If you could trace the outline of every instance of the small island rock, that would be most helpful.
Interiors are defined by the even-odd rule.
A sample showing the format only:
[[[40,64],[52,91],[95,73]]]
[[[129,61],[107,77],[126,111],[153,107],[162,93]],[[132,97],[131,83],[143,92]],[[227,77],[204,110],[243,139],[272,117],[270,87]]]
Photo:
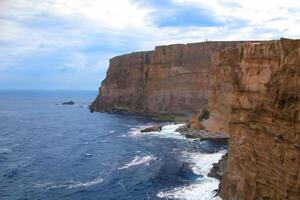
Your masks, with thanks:
[[[72,105],[76,104],[72,101],[66,101],[68,102],[63,102],[62,105]]]

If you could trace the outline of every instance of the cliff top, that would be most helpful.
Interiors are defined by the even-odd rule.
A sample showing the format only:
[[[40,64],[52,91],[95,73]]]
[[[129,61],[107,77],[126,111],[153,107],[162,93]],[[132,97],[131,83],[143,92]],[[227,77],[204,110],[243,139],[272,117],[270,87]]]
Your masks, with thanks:
[[[187,46],[191,47],[195,47],[201,45],[214,45],[218,43],[252,43],[256,42],[259,43],[264,42],[268,42],[277,41],[275,40],[242,40],[238,41],[207,41],[191,43],[181,43],[165,45],[161,45],[155,46],[154,50],[150,50],[133,52],[120,55],[113,57],[109,60],[119,59],[118,58],[122,57],[126,57],[130,56],[130,57],[134,56],[138,56],[147,54],[150,55],[154,52],[161,49],[172,48],[182,48]]]

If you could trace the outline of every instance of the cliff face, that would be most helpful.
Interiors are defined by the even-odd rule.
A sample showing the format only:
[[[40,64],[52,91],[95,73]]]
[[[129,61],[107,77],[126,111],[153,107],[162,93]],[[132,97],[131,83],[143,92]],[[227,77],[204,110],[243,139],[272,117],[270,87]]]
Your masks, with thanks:
[[[224,50],[213,57],[210,83],[209,108],[211,114],[210,125],[214,128],[228,132],[230,136],[227,172],[221,183],[221,196],[226,200],[255,200],[264,199],[281,200],[286,199],[293,200],[300,199],[300,74],[300,40],[283,40],[264,43],[243,44],[238,47]]]
[[[98,96],[92,105],[92,109],[96,111],[106,111],[123,110],[131,112],[147,114],[160,113],[197,113],[202,107],[206,105],[208,100],[209,78],[210,67],[212,54],[226,48],[235,46],[242,42],[204,42],[184,45],[182,44],[156,47],[154,51],[142,52],[134,53],[116,57],[110,60],[110,64],[107,75],[100,88]]]

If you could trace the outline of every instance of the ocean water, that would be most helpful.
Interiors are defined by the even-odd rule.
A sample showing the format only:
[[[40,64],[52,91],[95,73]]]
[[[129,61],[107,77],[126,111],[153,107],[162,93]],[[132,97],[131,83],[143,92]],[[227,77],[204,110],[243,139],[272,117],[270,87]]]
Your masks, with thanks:
[[[96,91],[17,91],[1,90],[0,95],[0,200],[46,200],[50,199],[97,200],[186,199],[214,199],[215,191],[219,185],[217,179],[206,177],[212,163],[217,162],[227,149],[225,144],[209,142],[201,142],[188,139],[173,131],[180,125],[164,122],[164,127],[161,133],[139,133],[142,128],[152,124],[162,123],[131,115],[99,113],[90,113],[88,106],[96,95]],[[60,105],[64,101],[74,100],[75,105]]]

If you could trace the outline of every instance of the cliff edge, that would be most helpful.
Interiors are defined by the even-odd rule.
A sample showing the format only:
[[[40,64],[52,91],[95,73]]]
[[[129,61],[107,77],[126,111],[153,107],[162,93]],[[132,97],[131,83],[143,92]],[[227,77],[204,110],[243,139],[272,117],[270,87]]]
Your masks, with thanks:
[[[300,81],[300,40],[280,39],[282,40],[263,43],[244,44],[234,48],[229,48],[215,55],[212,60],[212,67],[210,83],[209,108],[211,115],[210,122],[211,128],[222,130],[230,134],[227,171],[221,183],[221,197],[226,200],[257,200],[264,199],[281,200],[285,199],[292,200],[300,199]]]

